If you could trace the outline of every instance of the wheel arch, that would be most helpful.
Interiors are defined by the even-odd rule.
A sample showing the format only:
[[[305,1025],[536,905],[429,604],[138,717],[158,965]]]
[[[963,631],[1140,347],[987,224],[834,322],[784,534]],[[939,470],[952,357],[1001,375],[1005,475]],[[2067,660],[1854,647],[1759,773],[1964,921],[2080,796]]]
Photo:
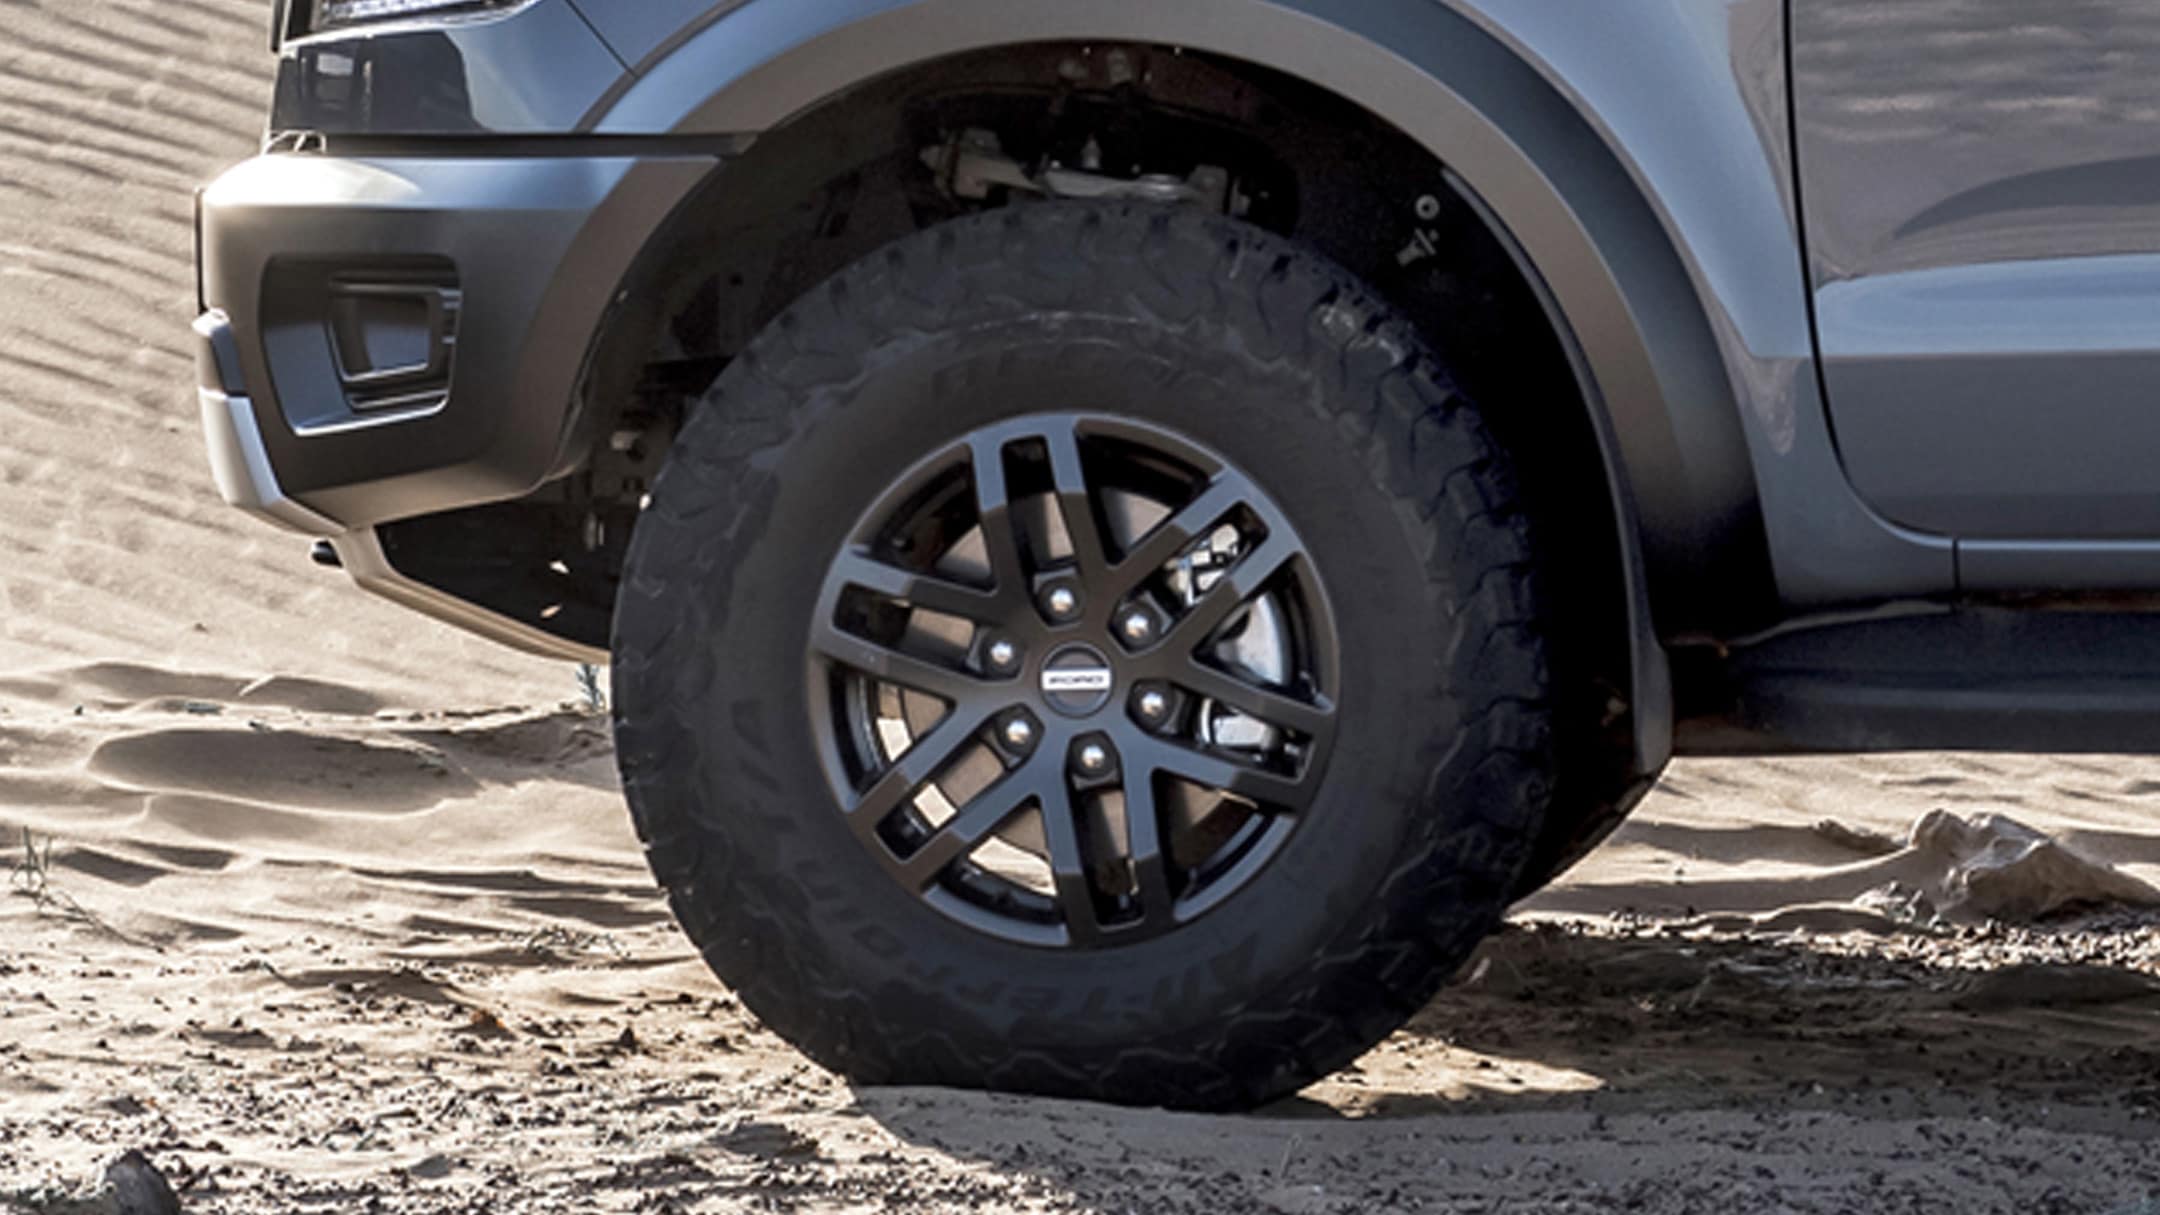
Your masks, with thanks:
[[[1140,42],[1206,52],[1278,71],[1317,86],[1401,131],[1447,168],[1452,185],[1477,208],[1535,288],[1567,350],[1601,451],[1627,601],[1635,774],[1655,774],[1671,751],[1671,690],[1660,638],[1769,594],[1768,561],[1738,391],[1693,268],[1655,201],[1595,123],[1522,52],[1484,23],[1441,4],[1383,5],[1257,0],[1111,0],[1077,7],[1048,0],[751,0],[722,8],[658,47],[627,82],[586,116],[594,134],[756,136],[777,130],[871,80],[962,53],[1050,40]]]

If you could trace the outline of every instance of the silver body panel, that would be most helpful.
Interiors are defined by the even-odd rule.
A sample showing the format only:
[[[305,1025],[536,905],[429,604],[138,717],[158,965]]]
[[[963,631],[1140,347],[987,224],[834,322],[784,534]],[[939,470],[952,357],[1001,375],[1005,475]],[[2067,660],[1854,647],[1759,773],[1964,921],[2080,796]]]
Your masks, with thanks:
[[[2150,454],[2160,435],[2160,158],[2152,150],[2160,109],[2160,8],[2139,0],[2071,0],[2013,5],[1902,0],[1793,0],[1796,127],[1809,256],[1831,414],[1853,483],[1886,517],[1971,541],[2133,541],[2160,538],[2160,503]],[[2079,577],[2076,547],[2050,561],[2056,577]],[[2142,571],[2112,567],[2149,587],[2160,574],[2160,558]]]

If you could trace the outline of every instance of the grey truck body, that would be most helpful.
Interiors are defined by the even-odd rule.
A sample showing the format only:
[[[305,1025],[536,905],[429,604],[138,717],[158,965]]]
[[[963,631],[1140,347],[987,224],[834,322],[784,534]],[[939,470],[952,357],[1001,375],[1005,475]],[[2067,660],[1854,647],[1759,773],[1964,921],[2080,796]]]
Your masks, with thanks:
[[[1574,486],[1602,533],[1595,601],[1639,779],[1680,747],[2151,746],[2145,597],[2160,586],[2160,407],[2160,165],[2148,137],[2160,100],[2160,10],[2140,0],[1173,0],[540,0],[317,35],[285,12],[268,151],[207,188],[202,203],[203,395],[221,487],[235,503],[329,540],[368,587],[530,650],[591,658],[605,639],[426,571],[386,540],[404,522],[532,498],[593,462],[619,428],[608,412],[646,356],[610,346],[651,297],[677,233],[747,199],[778,215],[793,188],[759,151],[914,74],[1043,46],[1175,55],[1295,83],[1405,138],[1506,251],[1550,322],[1576,392],[1568,407],[1596,454]],[[1417,261],[1424,200],[1402,197],[1384,240]]]

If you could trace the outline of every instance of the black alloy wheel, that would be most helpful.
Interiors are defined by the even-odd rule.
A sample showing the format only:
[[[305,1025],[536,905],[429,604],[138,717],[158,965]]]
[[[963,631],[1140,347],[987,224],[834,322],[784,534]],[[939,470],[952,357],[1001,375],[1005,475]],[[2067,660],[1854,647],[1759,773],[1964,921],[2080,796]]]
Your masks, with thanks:
[[[986,932],[1045,947],[1104,948],[1169,931],[1217,905],[1268,864],[1311,806],[1334,730],[1335,636],[1326,596],[1295,529],[1263,491],[1218,456],[1160,427],[1100,415],[1039,414],[979,428],[889,485],[830,568],[810,632],[809,702],[827,775],[854,832],[894,880],[944,913]]]

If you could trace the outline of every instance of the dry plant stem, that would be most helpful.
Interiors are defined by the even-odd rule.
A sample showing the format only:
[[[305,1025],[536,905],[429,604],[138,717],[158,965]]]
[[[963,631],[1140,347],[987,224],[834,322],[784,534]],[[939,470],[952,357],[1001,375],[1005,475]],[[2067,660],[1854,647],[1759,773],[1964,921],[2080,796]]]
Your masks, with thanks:
[[[14,894],[32,899],[39,913],[83,924],[127,944],[155,949],[155,945],[139,940],[120,931],[89,910],[71,895],[52,886],[52,857],[55,841],[50,835],[41,839],[26,826],[21,833],[22,858],[11,871],[10,884]]]

